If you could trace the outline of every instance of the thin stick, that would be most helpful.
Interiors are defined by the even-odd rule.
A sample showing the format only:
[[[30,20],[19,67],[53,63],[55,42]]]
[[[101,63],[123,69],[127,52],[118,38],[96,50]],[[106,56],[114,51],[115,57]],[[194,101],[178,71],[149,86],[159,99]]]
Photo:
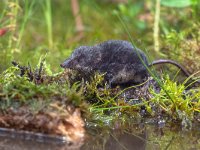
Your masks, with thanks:
[[[75,24],[77,33],[78,32],[82,32],[84,29],[84,28],[81,17],[80,12],[78,0],[71,0],[71,6],[74,18],[75,18]]]

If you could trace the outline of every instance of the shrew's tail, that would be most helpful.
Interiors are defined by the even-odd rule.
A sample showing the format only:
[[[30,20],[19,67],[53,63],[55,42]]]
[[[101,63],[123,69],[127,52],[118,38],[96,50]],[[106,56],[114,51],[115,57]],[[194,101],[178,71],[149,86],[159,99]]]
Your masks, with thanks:
[[[186,69],[181,65],[175,61],[167,59],[158,59],[160,60],[156,60],[149,64],[149,67],[159,64],[165,64],[166,63],[174,65],[180,69],[188,78],[190,75]]]

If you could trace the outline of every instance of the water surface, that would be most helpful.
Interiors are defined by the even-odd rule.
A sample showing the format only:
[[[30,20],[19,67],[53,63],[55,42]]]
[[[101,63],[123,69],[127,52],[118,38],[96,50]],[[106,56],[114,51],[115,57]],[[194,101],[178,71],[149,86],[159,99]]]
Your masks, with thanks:
[[[39,142],[34,140],[28,139],[30,140],[25,140],[19,137],[10,137],[0,136],[0,149],[3,150],[79,150],[77,149],[86,150],[145,150],[158,150],[162,149],[177,150],[181,149],[182,150],[196,150],[200,149],[200,125],[196,124],[192,129],[181,129],[179,125],[167,125],[161,128],[155,125],[140,124],[138,125],[128,125],[121,127],[117,129],[96,129],[94,128],[88,129],[88,134],[84,144],[83,143],[69,144],[62,143],[50,141],[41,141]]]

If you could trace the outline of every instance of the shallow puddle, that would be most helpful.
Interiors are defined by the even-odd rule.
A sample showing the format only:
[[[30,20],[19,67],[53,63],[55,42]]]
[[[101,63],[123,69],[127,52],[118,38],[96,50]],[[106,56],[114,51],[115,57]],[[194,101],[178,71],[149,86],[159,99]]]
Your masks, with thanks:
[[[90,149],[99,150],[154,150],[158,150],[162,149],[167,150],[167,149],[172,150],[180,150],[178,149],[185,150],[183,149],[190,150],[195,150],[200,149],[200,126],[196,124],[196,127],[191,130],[184,129],[180,129],[177,125],[168,127],[166,126],[162,128],[159,128],[154,125],[133,125],[128,129],[120,129],[111,131],[111,132],[99,134],[99,135],[95,137],[95,136],[89,140],[83,145],[81,149],[84,150]]]
[[[167,149],[172,150],[170,149],[177,150],[181,149],[192,150],[196,150],[200,149],[200,124],[196,125],[190,130],[185,129],[181,129],[176,125],[172,126],[172,125],[160,128],[155,125],[141,125],[137,125],[125,126],[122,128],[112,130],[106,129],[102,129],[98,130],[94,128],[88,130],[88,134],[84,144],[82,143],[70,144],[66,144],[53,141],[41,141],[39,142],[31,140],[25,140],[19,137],[10,137],[0,136],[0,149],[3,150],[79,150],[77,149],[86,150],[145,150],[154,150]]]

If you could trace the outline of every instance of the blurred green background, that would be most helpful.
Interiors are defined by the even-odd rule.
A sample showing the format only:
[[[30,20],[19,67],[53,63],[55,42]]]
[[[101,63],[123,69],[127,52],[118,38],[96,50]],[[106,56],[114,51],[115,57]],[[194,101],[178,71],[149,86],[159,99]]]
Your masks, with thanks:
[[[11,61],[15,60],[26,66],[29,61],[34,67],[38,62],[39,58],[47,52],[47,63],[51,66],[52,70],[56,72],[61,70],[59,64],[68,57],[75,48],[81,45],[92,45],[106,40],[113,39],[130,40],[126,30],[129,32],[137,47],[145,51],[152,60],[158,58],[167,58],[174,59],[181,62],[191,73],[200,68],[199,60],[200,56],[200,2],[197,0],[2,0],[0,6],[0,73],[11,65]],[[156,41],[160,47],[155,47]],[[127,26],[125,29],[123,23]],[[156,22],[155,16],[158,17]],[[120,15],[122,21],[119,20]]]

